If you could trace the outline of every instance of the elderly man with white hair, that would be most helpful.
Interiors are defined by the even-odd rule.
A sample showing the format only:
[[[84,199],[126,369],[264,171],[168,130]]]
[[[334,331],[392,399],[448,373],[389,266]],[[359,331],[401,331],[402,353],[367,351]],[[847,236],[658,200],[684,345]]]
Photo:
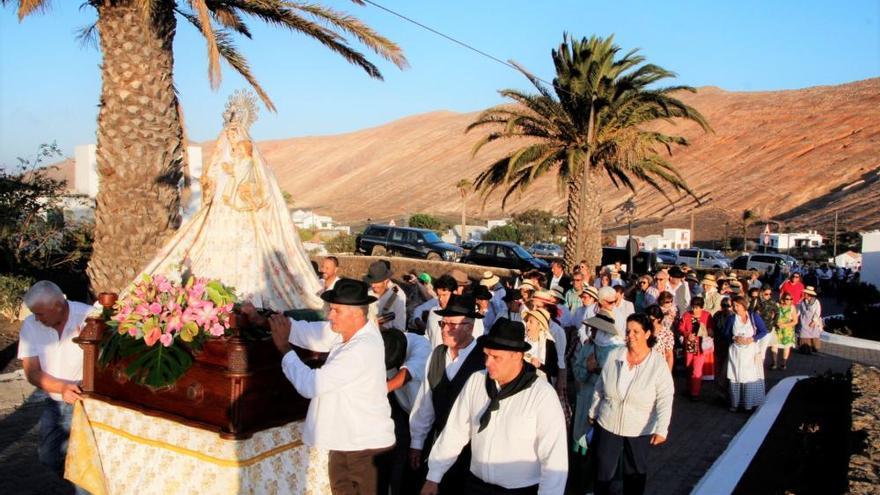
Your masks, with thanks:
[[[51,281],[39,281],[32,286],[24,296],[24,302],[32,314],[25,319],[21,327],[18,351],[18,358],[22,360],[27,381],[49,394],[40,421],[40,440],[38,451],[40,461],[61,477],[63,472],[74,402],[80,398],[81,391],[78,384],[82,378],[83,358],[82,349],[73,340],[80,332],[83,323],[92,307],[83,303],[68,301],[59,287]]]

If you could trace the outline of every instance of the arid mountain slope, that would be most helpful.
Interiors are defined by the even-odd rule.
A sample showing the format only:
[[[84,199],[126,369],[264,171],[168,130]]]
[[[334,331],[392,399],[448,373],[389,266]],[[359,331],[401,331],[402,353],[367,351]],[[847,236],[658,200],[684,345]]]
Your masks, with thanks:
[[[715,132],[705,134],[694,124],[678,125],[674,130],[664,123],[664,130],[677,132],[691,140],[691,146],[677,149],[671,158],[703,202],[698,207],[692,198],[679,198],[673,207],[660,195],[640,186],[636,197],[639,231],[655,232],[662,226],[688,226],[694,212],[697,239],[721,238],[726,220],[732,233],[739,232],[738,220],[744,208],[754,209],[763,217],[783,221],[788,229],[830,229],[835,210],[839,212],[845,229],[880,228],[880,78],[833,86],[770,92],[729,92],[716,88],[702,88],[695,94],[684,94],[680,97],[703,113]],[[460,201],[454,186],[460,178],[472,178],[513,144],[492,146],[473,159],[469,151],[484,131],[465,134],[464,129],[478,114],[440,111],[406,118],[377,127],[346,134],[258,142],[258,146],[273,169],[282,187],[293,195],[296,207],[311,208],[347,223],[405,217],[417,211],[456,216],[460,211]],[[507,213],[536,207],[563,212],[565,201],[553,178],[547,178],[507,203]],[[625,190],[615,190],[606,179],[602,196],[606,227],[613,227],[618,205],[631,195]],[[470,199],[469,215],[483,218],[503,216],[498,193],[481,206],[479,198]],[[210,143],[206,143],[205,158],[210,157]]]

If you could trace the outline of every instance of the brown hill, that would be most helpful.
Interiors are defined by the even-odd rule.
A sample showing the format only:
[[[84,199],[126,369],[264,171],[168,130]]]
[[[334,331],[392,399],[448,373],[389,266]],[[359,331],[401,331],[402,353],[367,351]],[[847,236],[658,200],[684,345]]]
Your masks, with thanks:
[[[690,147],[676,149],[672,158],[703,202],[699,207],[691,198],[680,198],[672,206],[661,196],[640,186],[636,197],[639,231],[656,232],[661,226],[689,226],[691,212],[695,213],[697,239],[721,238],[727,221],[731,234],[739,232],[738,220],[744,208],[754,209],[762,216],[784,222],[786,228],[828,231],[835,211],[840,213],[844,229],[855,230],[880,227],[880,113],[880,78],[840,85],[774,92],[729,92],[716,88],[702,88],[695,94],[684,94],[681,98],[704,113],[715,132],[706,134],[690,123],[674,129],[691,140]],[[463,134],[466,126],[478,114],[441,111],[408,117],[374,128],[341,135],[295,138],[257,143],[284,188],[292,194],[297,208],[311,208],[349,223],[405,217],[418,211],[452,216],[460,213],[460,201],[454,185],[460,178],[471,178],[511,146],[496,146],[471,159],[470,150],[482,133]],[[564,198],[550,177],[509,202],[506,213],[500,210],[500,195],[490,198],[482,209],[477,199],[470,200],[469,215],[492,218],[534,207],[564,212]],[[617,206],[630,195],[627,190],[615,190],[608,182],[602,195],[605,225],[612,229]]]

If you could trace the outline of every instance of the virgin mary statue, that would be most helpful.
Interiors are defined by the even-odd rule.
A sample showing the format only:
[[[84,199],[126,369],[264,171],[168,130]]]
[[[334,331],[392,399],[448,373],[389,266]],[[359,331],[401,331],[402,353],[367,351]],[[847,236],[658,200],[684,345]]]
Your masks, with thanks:
[[[256,306],[277,309],[320,309],[323,303],[317,295],[320,289],[319,282],[289,214],[279,186],[249,134],[249,128],[256,119],[256,100],[248,93],[237,91],[231,96],[224,113],[224,127],[217,140],[213,154],[200,179],[203,191],[201,206],[164,246],[143,271],[147,274],[161,274],[178,281],[183,273],[218,280],[234,289],[240,298],[252,301]]]

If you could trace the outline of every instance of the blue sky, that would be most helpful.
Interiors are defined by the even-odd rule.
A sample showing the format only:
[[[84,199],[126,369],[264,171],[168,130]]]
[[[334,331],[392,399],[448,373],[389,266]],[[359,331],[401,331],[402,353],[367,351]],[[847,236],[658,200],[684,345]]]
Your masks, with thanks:
[[[679,73],[675,84],[710,85],[737,91],[788,89],[841,83],[880,76],[880,1],[752,1],[724,2],[692,1],[638,2],[501,0],[424,2],[382,0],[377,2],[503,59],[514,59],[545,80],[554,77],[549,52],[560,43],[564,30],[578,36],[613,34],[623,49],[639,48],[649,61]],[[344,0],[324,0],[324,4],[353,14],[403,47],[412,67],[402,71],[374,56],[386,79],[377,82],[308,38],[250,21],[254,40],[240,39],[238,45],[279,110],[276,115],[264,111],[252,131],[257,140],[341,133],[378,125],[409,115],[437,110],[474,111],[499,103],[498,89],[530,87],[520,74],[369,5],[363,8]],[[95,47],[82,47],[75,39],[76,30],[95,21],[94,9],[79,7],[81,1],[52,1],[49,13],[34,15],[19,23],[13,8],[0,8],[0,164],[13,165],[19,156],[32,156],[40,143],[56,140],[66,155],[72,155],[75,144],[94,142],[100,82],[100,53]],[[180,21],[175,42],[175,79],[184,110],[188,136],[195,142],[214,138],[220,129],[223,104],[231,92],[247,84],[224,64],[222,85],[216,93],[209,88],[205,42],[185,21]]]

